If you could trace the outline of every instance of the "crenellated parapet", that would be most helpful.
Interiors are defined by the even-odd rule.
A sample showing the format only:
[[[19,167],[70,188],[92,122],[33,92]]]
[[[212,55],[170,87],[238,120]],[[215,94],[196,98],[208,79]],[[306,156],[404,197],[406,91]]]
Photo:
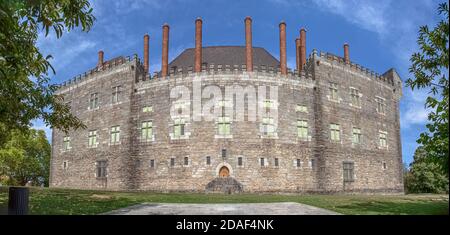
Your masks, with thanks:
[[[395,86],[395,83],[393,78],[382,75],[374,71],[359,64],[355,63],[351,61],[346,61],[345,58],[326,52],[318,52],[314,49],[310,57],[311,58],[313,57],[319,60],[324,60],[330,64],[342,66],[349,69],[350,71],[358,73],[363,76],[367,77],[375,81],[378,81],[383,82],[391,86]]]

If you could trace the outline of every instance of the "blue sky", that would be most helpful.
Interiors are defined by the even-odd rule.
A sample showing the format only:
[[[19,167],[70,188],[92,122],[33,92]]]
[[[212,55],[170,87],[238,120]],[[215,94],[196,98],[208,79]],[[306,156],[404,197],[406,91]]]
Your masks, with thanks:
[[[38,42],[38,46],[44,55],[51,54],[54,58],[51,62],[56,70],[56,75],[52,77],[52,83],[60,83],[88,70],[96,66],[97,58],[97,50],[105,51],[105,61],[117,56],[137,54],[141,59],[143,52],[143,35],[147,32],[150,36],[150,68],[152,72],[160,70],[162,25],[167,22],[170,26],[169,60],[173,59],[186,48],[194,47],[194,21],[198,16],[203,19],[203,46],[222,45],[244,45],[244,17],[251,16],[253,20],[253,46],[264,47],[278,59],[279,53],[278,23],[283,20],[287,23],[287,55],[289,68],[295,67],[295,53],[294,40],[299,34],[299,29],[304,26],[307,30],[307,55],[315,48],[320,51],[330,52],[339,55],[343,54],[342,43],[349,43],[351,60],[381,74],[392,67],[396,68],[403,80],[410,77],[408,71],[410,55],[417,50],[417,31],[420,25],[434,26],[438,20],[436,9],[440,1],[426,0],[359,0],[247,0],[229,0],[225,1],[211,0],[137,0],[133,1],[121,0],[97,0],[92,3],[97,20],[89,33],[78,30],[67,32],[59,39],[52,33],[45,38],[41,32]],[[401,128],[404,162],[410,163],[416,146],[416,140],[425,127],[428,111],[424,109],[424,102],[428,91],[417,91],[411,92],[410,88],[404,88],[404,96],[401,102]],[[51,130],[40,121],[36,121],[34,127],[38,129],[45,129],[50,140]]]

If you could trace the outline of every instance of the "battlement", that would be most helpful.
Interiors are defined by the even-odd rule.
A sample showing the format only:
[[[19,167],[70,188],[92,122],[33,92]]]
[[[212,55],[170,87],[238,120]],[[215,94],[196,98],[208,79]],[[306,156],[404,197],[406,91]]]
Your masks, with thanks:
[[[351,62],[352,61],[345,61],[345,58],[326,52],[319,52],[319,54],[315,48],[309,57],[317,57],[326,61],[333,64],[337,64],[343,66],[347,66],[351,71],[359,73],[364,76],[368,77],[376,81],[380,81],[388,84],[392,86],[396,85],[395,84],[392,78],[389,78],[376,72],[365,67],[359,64]]]
[[[207,75],[218,74],[242,74],[248,72],[245,64],[240,65],[216,64],[210,64],[208,65],[202,65],[201,72],[196,73],[193,66],[178,68],[173,67],[169,69],[168,76],[161,76],[161,72],[154,72],[153,77],[149,74],[145,74],[145,78],[142,80],[149,81],[153,81],[183,77],[191,76],[195,74]],[[307,70],[298,71],[297,69],[293,70],[288,68],[286,75],[282,75],[280,67],[276,67],[270,66],[263,65],[259,66],[253,66],[253,70],[251,73],[255,74],[259,74],[273,77],[277,76],[283,79],[308,79],[313,80],[313,75]]]
[[[136,60],[137,64],[142,65],[139,58],[138,58],[137,54],[132,55],[134,56],[121,56],[117,57],[105,62],[100,66],[96,66],[96,67],[83,73],[76,76],[66,81],[59,85],[59,89],[61,89],[75,85],[80,83],[89,79],[95,75],[101,73],[101,72],[110,71],[122,65]]]

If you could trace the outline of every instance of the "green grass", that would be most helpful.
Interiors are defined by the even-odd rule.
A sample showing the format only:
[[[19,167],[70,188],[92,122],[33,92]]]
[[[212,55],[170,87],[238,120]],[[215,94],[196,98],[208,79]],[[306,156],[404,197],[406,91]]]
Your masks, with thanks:
[[[396,196],[390,195],[286,195],[235,194],[233,195],[208,194],[170,193],[170,194],[146,192],[116,192],[39,188],[30,188],[30,214],[56,214],[60,215],[71,214],[97,214],[124,207],[146,202],[177,203],[246,203],[269,202],[297,202],[332,210],[344,214],[358,214],[403,215],[415,214],[424,215],[448,215],[449,211],[449,195],[400,195]],[[0,206],[4,212],[7,205],[8,192],[6,187],[0,187]]]

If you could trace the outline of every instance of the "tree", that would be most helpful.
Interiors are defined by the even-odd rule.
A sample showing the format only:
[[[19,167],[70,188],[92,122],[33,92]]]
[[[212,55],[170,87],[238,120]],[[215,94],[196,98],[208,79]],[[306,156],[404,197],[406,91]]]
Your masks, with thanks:
[[[84,31],[89,31],[95,19],[92,13],[92,9],[88,0],[0,0],[0,130],[5,126],[7,130],[20,129],[24,131],[29,128],[32,120],[41,118],[49,127],[60,129],[67,132],[71,128],[76,129],[85,127],[81,121],[69,112],[69,108],[63,101],[63,97],[53,95],[58,86],[49,83],[49,70],[55,74],[54,70],[49,61],[51,54],[44,57],[36,46],[39,31],[44,31],[46,37],[50,31],[54,31],[58,39],[62,36],[64,32],[79,27]],[[0,146],[5,143],[7,132],[1,131],[0,136]]]
[[[414,53],[411,57],[412,64],[409,70],[414,76],[406,81],[406,85],[411,87],[411,90],[429,88],[431,91],[425,102],[426,107],[432,109],[428,116],[427,132],[422,133],[417,141],[419,144],[423,145],[423,149],[427,152],[428,160],[437,163],[440,168],[448,177],[449,165],[449,82],[448,78],[449,66],[449,11],[447,3],[440,3],[438,9],[438,14],[443,18],[431,32],[427,26],[420,27],[418,40],[417,41],[420,47],[421,52]]]
[[[444,193],[449,191],[449,181],[446,175],[441,171],[440,167],[437,163],[428,161],[428,154],[423,146],[421,146],[416,149],[414,156],[414,161],[411,163],[409,171],[406,174],[405,181],[405,185],[408,193]]]
[[[17,130],[12,131],[9,139],[0,150],[0,179],[2,180],[2,184],[15,185],[24,185],[31,181],[35,185],[39,185],[43,184],[48,187],[49,179],[49,171],[50,163],[51,147],[47,139],[44,131],[31,129],[29,131],[25,132]]]

